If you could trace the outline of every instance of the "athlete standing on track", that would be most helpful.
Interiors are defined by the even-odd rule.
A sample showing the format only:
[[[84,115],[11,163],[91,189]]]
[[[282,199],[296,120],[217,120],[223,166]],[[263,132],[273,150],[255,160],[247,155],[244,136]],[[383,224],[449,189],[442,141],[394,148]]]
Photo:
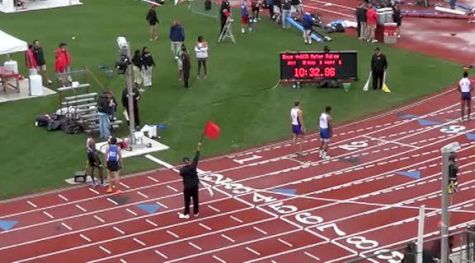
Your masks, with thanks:
[[[298,138],[303,138],[305,130],[303,119],[303,112],[300,108],[300,102],[296,101],[293,108],[292,108],[290,112],[291,122],[293,137],[293,144],[297,152],[298,156],[302,155],[302,141],[300,144],[298,149],[297,147],[297,142]]]
[[[117,193],[121,193],[121,190],[119,188],[119,172],[121,168],[122,155],[121,154],[121,148],[117,144],[117,140],[115,137],[111,137],[109,143],[109,144],[106,150],[105,157],[106,162],[108,171],[108,176],[109,186],[106,192],[109,193],[115,192]]]
[[[321,139],[321,144],[319,154],[322,159],[330,159],[330,156],[327,155],[329,142],[331,137],[332,137],[332,119],[330,115],[331,110],[331,106],[327,106],[326,108],[325,106],[325,112],[324,112],[320,115],[319,122],[320,135]]]
[[[197,146],[195,157],[194,157],[192,162],[190,164],[190,160],[188,157],[184,157],[183,160],[184,166],[180,168],[180,174],[183,179],[184,188],[183,192],[184,196],[184,203],[185,207],[184,209],[184,213],[178,213],[180,219],[189,219],[189,207],[191,202],[191,198],[193,198],[193,213],[196,218],[199,214],[199,198],[198,194],[199,190],[199,179],[197,169],[200,153],[202,143],[200,141]]]
[[[468,77],[468,72],[464,72],[463,74],[463,78],[459,81],[458,90],[461,94],[461,115],[462,121],[464,118],[464,114],[465,106],[466,104],[468,113],[467,119],[470,119],[471,111],[471,93],[473,89],[473,87],[471,84],[471,82]]]

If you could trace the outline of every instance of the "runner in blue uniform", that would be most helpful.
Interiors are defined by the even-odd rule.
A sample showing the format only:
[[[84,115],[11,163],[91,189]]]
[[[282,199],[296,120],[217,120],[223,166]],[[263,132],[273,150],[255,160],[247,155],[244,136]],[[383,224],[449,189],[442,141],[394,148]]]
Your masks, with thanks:
[[[329,142],[332,136],[332,119],[330,115],[331,110],[331,106],[327,106],[324,112],[320,115],[319,122],[320,135],[321,139],[321,144],[319,154],[322,159],[330,159],[330,156],[327,155]]]
[[[294,107],[290,110],[291,123],[293,138],[293,144],[297,152],[298,156],[302,155],[302,143],[300,143],[298,149],[297,146],[297,141],[300,137],[301,140],[304,136],[305,130],[303,119],[303,112],[300,108],[300,103],[301,102],[297,101],[294,103]]]

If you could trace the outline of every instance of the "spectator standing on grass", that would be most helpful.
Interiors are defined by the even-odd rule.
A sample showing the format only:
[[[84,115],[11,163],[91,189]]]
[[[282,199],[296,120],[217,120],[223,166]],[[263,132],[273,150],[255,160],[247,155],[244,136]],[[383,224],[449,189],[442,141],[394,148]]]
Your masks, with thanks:
[[[99,120],[99,128],[100,138],[107,139],[111,136],[109,128],[110,122],[110,121],[109,117],[111,112],[110,103],[110,97],[107,91],[103,91],[101,95],[99,95],[97,103],[97,107]]]
[[[140,125],[139,109],[138,102],[140,99],[140,91],[136,88],[138,87],[133,87],[132,92],[133,110],[134,116],[134,120],[135,128],[139,129]],[[125,87],[122,92],[121,102],[124,109],[126,110],[127,114],[127,122],[128,126],[130,125],[129,121],[130,115],[130,110],[128,100],[130,95],[129,94],[128,89],[129,88]]]
[[[274,0],[266,0],[266,2],[268,9],[269,13],[269,17],[272,19],[274,19]]]
[[[229,0],[222,0],[220,10],[220,33],[222,33],[228,17],[231,16],[231,8]]]
[[[185,88],[189,88],[189,84],[190,72],[191,67],[190,58],[187,49],[185,45],[183,45],[182,48],[181,58],[183,69],[183,79]]]
[[[470,119],[471,111],[471,93],[473,90],[473,85],[472,85],[470,80],[468,77],[468,72],[464,72],[463,75],[462,79],[459,81],[457,89],[460,92],[461,96],[461,117],[462,121],[464,119],[465,107],[466,105],[467,111],[467,119]]]
[[[367,20],[367,34],[366,38],[368,42],[376,43],[377,41],[375,38],[375,32],[377,24],[377,13],[374,7],[370,4],[366,14]]]
[[[201,72],[201,68],[203,65],[204,74],[204,78],[207,79],[207,68],[208,48],[208,44],[204,39],[202,36],[199,36],[197,42],[195,46],[195,51],[198,64],[197,78],[200,79]]]
[[[121,165],[122,160],[121,149],[117,144],[117,139],[114,137],[110,138],[108,147],[106,149],[105,156],[106,164],[108,171],[108,176],[109,186],[106,192],[109,193],[119,193],[123,192],[119,189],[119,174],[122,164]]]
[[[375,90],[381,90],[383,85],[385,71],[387,70],[388,64],[386,57],[382,52],[378,46],[376,49],[375,47],[375,52],[372,57],[371,62],[372,82],[374,91]]]
[[[139,49],[136,49],[133,56],[132,61],[133,80],[134,84],[138,87],[140,87],[141,86],[143,82],[141,70],[142,70],[143,64],[142,57]]]
[[[55,71],[58,75],[59,78],[62,83],[63,86],[72,80],[66,75],[70,71],[71,59],[72,61],[71,56],[68,50],[67,49],[67,44],[65,43],[60,43],[58,47],[55,52]]]
[[[43,49],[38,40],[34,40],[33,43],[33,51],[37,64],[37,69],[38,73],[40,73],[44,81],[48,83],[48,85],[52,85],[52,81],[48,78],[47,71],[46,63]]]
[[[28,48],[25,52],[25,60],[26,66],[28,69],[30,77],[31,75],[35,75],[37,72],[37,67],[38,67],[36,59],[34,55],[33,49],[33,45],[29,44],[28,47]]]
[[[367,27],[367,12],[365,3],[363,1],[356,10],[357,28],[358,39],[363,40],[365,40],[367,36],[367,31],[366,33]]]
[[[290,17],[291,13],[291,0],[282,0],[282,27],[285,28],[290,28],[290,24],[288,23],[287,18]]]
[[[142,74],[144,85],[144,87],[151,87],[152,85],[152,75],[153,67],[155,67],[155,63],[151,53],[149,51],[147,47],[145,47],[147,46],[143,47],[141,56],[143,65],[142,70]]]
[[[395,4],[393,8],[393,20],[395,24],[396,22],[397,28],[397,38],[399,38],[401,37],[400,33],[400,29],[402,21],[402,16],[400,8],[398,4]]]
[[[243,34],[247,31],[245,30],[252,31],[252,29],[249,25],[249,12],[246,0],[241,0],[240,8],[241,22],[241,31]]]
[[[260,12],[260,8],[261,2],[260,0],[251,0],[251,8],[253,21],[254,23],[258,21],[256,20],[261,20],[260,15],[259,17]]]
[[[176,60],[177,58],[177,53],[180,51],[184,41],[185,41],[185,32],[183,27],[180,23],[179,21],[175,20],[170,28],[169,37],[169,38],[171,42],[171,50]]]
[[[183,188],[184,202],[184,213],[178,213],[180,219],[189,219],[190,215],[189,216],[190,209],[191,199],[193,199],[193,213],[195,217],[199,217],[199,179],[197,169],[202,143],[198,142],[195,155],[191,163],[188,157],[183,158],[183,165],[180,169],[180,176],[182,177],[184,189]]]
[[[150,41],[153,41],[158,39],[157,32],[157,25],[159,22],[156,10],[156,5],[154,5],[152,4],[146,16],[146,20],[149,22],[150,28]]]

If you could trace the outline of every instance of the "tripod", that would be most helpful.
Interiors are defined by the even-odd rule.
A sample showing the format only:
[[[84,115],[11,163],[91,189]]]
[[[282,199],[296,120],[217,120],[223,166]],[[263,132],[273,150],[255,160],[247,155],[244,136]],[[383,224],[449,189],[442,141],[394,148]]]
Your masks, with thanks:
[[[231,39],[232,42],[235,43],[235,39],[233,35],[231,26],[233,21],[233,19],[229,16],[226,21],[225,25],[219,37],[218,42],[221,42],[227,39],[227,38]]]

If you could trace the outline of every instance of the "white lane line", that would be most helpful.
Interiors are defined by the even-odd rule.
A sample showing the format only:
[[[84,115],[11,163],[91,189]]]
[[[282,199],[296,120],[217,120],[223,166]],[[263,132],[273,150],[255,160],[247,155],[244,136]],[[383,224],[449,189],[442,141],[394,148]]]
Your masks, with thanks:
[[[49,213],[45,211],[43,211],[43,215],[44,214],[51,219],[54,219],[54,217]]]
[[[166,187],[174,191],[175,192],[179,192],[178,189],[175,188],[169,185],[166,186]]]
[[[199,223],[200,226],[210,231],[212,230],[212,228],[202,223]]]
[[[73,229],[71,227],[63,222],[60,224],[66,228],[71,231]]]
[[[152,221],[148,219],[145,220],[145,221],[155,227],[159,226],[158,225]]]
[[[154,250],[155,253],[166,259],[168,259],[168,257],[164,254],[157,250]]]
[[[119,184],[127,189],[130,189],[130,186],[127,185],[122,182],[119,182]]]
[[[32,202],[28,200],[27,199],[27,203],[32,206],[32,207],[37,208],[38,206]]]
[[[278,238],[278,242],[279,241],[284,244],[290,247],[293,247],[293,245],[286,241],[281,239],[282,238]]]
[[[148,176],[146,177],[154,182],[158,183],[160,181],[150,176]]]
[[[60,194],[58,194],[58,198],[59,197],[64,200],[64,201],[69,202],[69,199],[68,199],[64,196]]]
[[[240,219],[231,215],[230,218],[240,223],[242,223],[245,222]]]
[[[110,198],[107,198],[107,200],[117,206],[119,205],[117,202]]]
[[[188,244],[201,251],[202,251],[202,248],[195,244],[190,241],[189,240]]]
[[[253,253],[258,256],[262,255],[261,254],[253,249],[251,249],[251,248],[246,246],[245,249],[251,252],[252,253]]]
[[[268,233],[261,229],[257,227],[253,227],[254,229],[260,232],[265,235],[269,234]]]
[[[313,259],[318,260],[319,262],[320,258],[316,257],[318,256],[313,255],[308,252],[304,252],[304,254],[312,258]]]
[[[125,235],[125,232],[117,227],[115,226],[112,228],[121,234],[121,235]]]
[[[233,243],[237,242],[236,241],[228,236],[224,234],[221,234],[222,237],[228,240]]]
[[[106,247],[100,246],[99,247],[100,249],[108,254],[112,254],[112,252],[105,248]]]
[[[88,188],[89,190],[97,195],[100,193],[96,190],[91,188]]]
[[[99,221],[103,223],[105,223],[105,220],[100,217],[96,215],[94,215],[94,219],[95,218]]]
[[[156,201],[156,204],[161,205],[159,206],[166,208],[164,209],[168,209],[168,206],[164,205],[165,204],[158,202],[160,201]]]
[[[78,204],[74,205],[79,209],[84,212],[87,212],[87,210]]]
[[[137,194],[145,198],[146,199],[150,198],[148,196],[144,194],[139,191],[137,191]]]
[[[127,261],[121,258],[120,261],[122,263],[127,263]]]
[[[168,230],[166,230],[167,233],[175,237],[175,238],[179,238],[179,236],[173,232],[172,232]]]
[[[133,211],[128,208],[125,210],[135,216],[139,215],[137,213]]]
[[[146,245],[144,242],[136,238],[133,238],[134,241],[141,245],[145,247]]]
[[[81,235],[79,236],[88,242],[91,242],[92,240],[83,234],[79,234]]]
[[[212,257],[221,263],[226,263],[226,261],[222,259],[215,255],[212,256]]]

